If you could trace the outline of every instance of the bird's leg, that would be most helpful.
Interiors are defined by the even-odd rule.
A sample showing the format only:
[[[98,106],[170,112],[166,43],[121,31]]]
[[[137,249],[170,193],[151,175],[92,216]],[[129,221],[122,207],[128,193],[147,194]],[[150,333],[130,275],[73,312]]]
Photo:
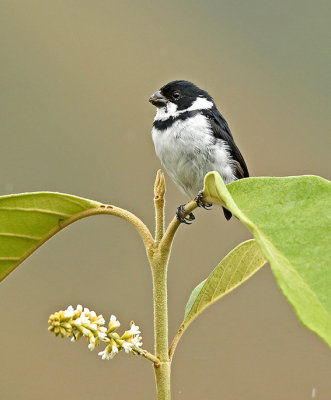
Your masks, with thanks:
[[[195,217],[193,213],[189,213],[186,217],[182,216],[185,214],[185,207],[184,209],[185,204],[178,206],[176,213],[176,217],[181,223],[190,224],[191,224],[194,219],[195,221]]]
[[[210,210],[212,206],[212,204],[210,203],[205,203],[203,199],[204,199],[203,190],[199,191],[197,196],[195,200],[198,206],[203,208],[207,210]]]

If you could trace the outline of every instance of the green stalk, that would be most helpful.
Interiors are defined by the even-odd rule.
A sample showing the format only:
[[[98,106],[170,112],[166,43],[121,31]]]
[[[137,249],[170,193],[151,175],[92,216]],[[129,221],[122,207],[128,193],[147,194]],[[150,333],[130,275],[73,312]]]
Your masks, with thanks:
[[[155,355],[160,361],[158,364],[154,363],[154,368],[157,390],[157,400],[171,400],[170,384],[171,362],[169,355],[168,344],[168,317],[167,294],[167,273],[169,257],[174,236],[180,224],[176,217],[172,221],[164,233],[164,208],[165,180],[162,172],[158,171],[156,178],[154,189],[155,219],[155,238],[154,245],[148,248],[147,252],[153,276],[154,324],[155,348]],[[192,201],[185,206],[186,215],[197,207],[196,202]]]
[[[160,244],[164,234],[164,206],[165,182],[163,173],[159,170],[157,174],[154,189],[155,219],[155,237],[154,246],[148,252],[149,261],[151,266],[153,278],[153,292],[154,314],[154,339],[155,355],[161,361],[157,364],[154,364],[154,368],[156,383],[158,400],[170,400],[170,361],[168,353],[168,317],[167,294],[167,270],[170,248],[163,249]]]
[[[170,378],[171,366],[170,362],[165,362],[167,363],[161,363],[158,367],[154,367],[155,376],[157,389],[157,400],[170,400],[171,398],[170,385]]]
[[[167,263],[169,254],[161,255],[158,251],[154,255],[152,262],[153,280],[154,315],[155,341],[155,349],[156,357],[158,357],[161,362],[165,362],[169,361],[168,352],[168,318],[167,295]]]
[[[153,277],[153,289],[154,311],[154,325],[155,347],[155,355],[160,361],[159,365],[154,365],[157,389],[157,400],[170,400],[170,361],[168,353],[168,317],[167,294],[167,267],[169,254],[169,250],[167,254],[161,253],[157,250],[154,254],[151,262]]]

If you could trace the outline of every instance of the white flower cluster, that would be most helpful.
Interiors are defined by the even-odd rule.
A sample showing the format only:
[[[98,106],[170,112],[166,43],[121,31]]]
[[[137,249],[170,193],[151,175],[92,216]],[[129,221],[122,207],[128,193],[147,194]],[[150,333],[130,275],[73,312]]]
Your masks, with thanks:
[[[119,351],[123,349],[127,353],[133,352],[134,354],[142,345],[142,339],[140,333],[139,326],[136,326],[132,321],[130,330],[124,332],[124,333],[121,337],[115,332],[111,333],[110,338],[108,334],[109,341],[105,340],[108,344],[104,351],[98,353],[104,360],[108,360],[113,358]],[[116,319],[116,317],[112,315],[109,325],[117,323],[119,327],[119,323]]]
[[[88,346],[91,351],[99,344],[101,340],[105,340],[107,329],[104,327],[105,321],[102,315],[97,316],[95,312],[81,306],[78,304],[75,310],[71,305],[64,311],[62,310],[50,316],[49,323],[50,324],[49,331],[54,332],[56,336],[61,335],[61,337],[69,337],[73,343],[78,340],[83,336],[87,338],[89,344]]]
[[[121,336],[115,331],[121,325],[114,315],[111,316],[107,329],[104,325],[105,321],[102,315],[97,316],[95,312],[78,305],[75,310],[71,305],[64,311],[62,310],[51,315],[48,321],[50,325],[48,329],[53,332],[56,336],[69,337],[74,342],[78,340],[83,336],[87,338],[88,342],[88,349],[93,350],[102,341],[108,344],[104,351],[97,353],[104,359],[110,360],[122,349],[127,353],[137,353],[142,344],[139,327],[132,322],[130,329]]]

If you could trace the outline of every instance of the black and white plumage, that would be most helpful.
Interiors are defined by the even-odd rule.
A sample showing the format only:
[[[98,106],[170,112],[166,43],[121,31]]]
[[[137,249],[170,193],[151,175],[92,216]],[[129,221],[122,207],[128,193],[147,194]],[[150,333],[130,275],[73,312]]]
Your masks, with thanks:
[[[205,175],[211,171],[218,171],[226,184],[236,180],[250,176],[244,159],[235,143],[227,122],[217,108],[211,96],[205,91],[200,89],[192,83],[184,80],[179,80],[168,83],[150,97],[149,101],[157,107],[156,114],[153,124],[152,135],[156,153],[166,171],[179,188],[192,200],[203,187]],[[225,217],[229,219],[231,214],[228,210],[224,210]]]

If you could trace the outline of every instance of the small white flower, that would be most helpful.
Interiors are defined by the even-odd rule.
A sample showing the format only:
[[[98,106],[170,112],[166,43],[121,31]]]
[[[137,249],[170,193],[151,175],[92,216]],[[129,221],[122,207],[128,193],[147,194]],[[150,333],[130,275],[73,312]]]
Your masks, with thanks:
[[[90,335],[90,331],[87,329],[83,327],[82,330],[83,335],[85,336],[89,336]]]
[[[98,328],[97,324],[93,323],[94,324],[90,324],[89,327],[91,330],[96,331]]]
[[[129,331],[130,334],[133,335],[133,336],[138,334],[141,333],[139,329],[139,326],[136,326],[133,322],[132,324]]]
[[[91,351],[94,350],[95,346],[96,343],[95,338],[94,336],[90,336],[89,339],[89,343],[88,347]]]
[[[139,336],[135,336],[135,337],[131,339],[131,343],[137,347],[141,347],[142,345],[142,338]]]
[[[111,359],[115,357],[114,356],[118,353],[118,347],[115,345],[112,346],[112,352],[111,350],[110,357]]]
[[[84,313],[87,314],[91,313],[90,312],[90,310],[89,309],[85,307],[84,309]]]
[[[104,340],[107,336],[105,332],[102,332],[98,331],[98,336],[100,340]]]
[[[74,310],[72,306],[71,305],[65,310],[64,314],[66,318],[72,318],[74,315]]]
[[[103,351],[98,353],[98,355],[102,357],[103,360],[109,360],[115,357],[115,356],[118,352],[118,349],[116,345],[111,346],[113,347],[107,346],[106,349]]]
[[[126,353],[130,353],[132,350],[132,348],[133,344],[128,342],[124,342],[122,346]]]
[[[104,325],[105,324],[105,320],[101,314],[99,317],[98,315],[98,319],[97,323],[100,325]]]
[[[96,316],[96,315],[95,311],[91,311],[90,314],[91,318],[97,317]]]
[[[116,326],[120,326],[120,324],[115,315],[111,315],[110,320],[110,322],[116,325]]]
[[[86,313],[82,313],[80,317],[80,318],[82,322],[82,324],[89,324],[90,322],[90,321],[89,317],[84,314]]]
[[[77,318],[77,319],[73,321],[73,324],[76,326],[81,326],[82,325],[82,321],[81,318]]]
[[[95,343],[90,343],[88,346],[89,350],[92,351],[95,349]]]
[[[108,327],[111,332],[116,330],[120,325],[120,323],[116,318],[116,316],[112,315],[111,314],[110,320],[108,326]]]
[[[103,361],[104,360],[108,358],[108,354],[106,350],[102,351],[97,354],[102,357]]]

